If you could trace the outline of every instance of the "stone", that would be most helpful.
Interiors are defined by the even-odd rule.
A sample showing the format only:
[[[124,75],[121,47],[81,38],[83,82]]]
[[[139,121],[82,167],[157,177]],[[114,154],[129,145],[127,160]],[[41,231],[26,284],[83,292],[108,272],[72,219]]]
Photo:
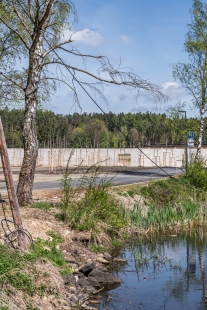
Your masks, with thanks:
[[[74,271],[73,275],[76,276],[78,276],[80,279],[80,277],[84,277],[84,274],[78,271]]]
[[[76,304],[78,302],[78,298],[74,295],[73,294],[70,298],[70,301]]]
[[[77,306],[75,305],[77,304],[72,301],[68,301],[69,306],[73,307]]]
[[[105,264],[109,264],[108,260],[105,259],[101,257],[97,257],[97,259],[96,260],[100,263]]]
[[[91,262],[86,264],[85,264],[79,267],[79,271],[83,273],[83,274],[87,276],[96,266],[95,262]]]
[[[80,286],[84,287],[90,285],[90,282],[86,279],[82,277],[78,279],[80,280],[78,282]]]
[[[91,276],[95,278],[99,283],[108,284],[120,284],[121,282],[120,278],[119,278],[116,276],[108,272],[104,272],[100,270],[98,270],[97,268],[93,270],[89,275],[91,278]]]
[[[76,277],[72,275],[73,276],[67,277],[69,276],[64,276],[62,277],[64,282],[64,286],[65,285],[75,284],[77,282],[78,278],[78,276],[76,279]]]
[[[112,256],[107,252],[106,251],[103,255],[103,258],[107,260],[111,260],[112,258]]]
[[[95,277],[89,275],[88,278],[87,278],[91,285],[96,288],[100,287],[100,285],[98,281],[97,281]]]
[[[106,267],[100,266],[96,266],[96,269],[101,271],[106,272],[108,271]]]

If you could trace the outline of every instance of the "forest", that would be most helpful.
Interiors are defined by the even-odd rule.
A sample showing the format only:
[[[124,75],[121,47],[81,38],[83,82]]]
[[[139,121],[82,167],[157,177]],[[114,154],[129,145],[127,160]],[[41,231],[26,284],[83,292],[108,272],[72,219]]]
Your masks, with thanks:
[[[36,116],[35,130],[38,140],[40,148],[97,148],[140,147],[170,145],[184,145],[186,142],[187,130],[194,130],[195,134],[195,145],[198,138],[199,128],[199,122],[197,118],[187,118],[186,120],[178,115],[157,114],[149,112],[145,113],[125,113],[116,114],[109,112],[108,114],[94,113],[77,113],[66,115],[56,114],[52,111],[39,109]],[[24,111],[20,109],[11,109],[5,108],[0,110],[0,114],[4,129],[7,145],[10,148],[18,148],[23,147],[23,142],[22,131],[23,127]],[[207,144],[207,117],[204,120],[204,126],[203,145]]]

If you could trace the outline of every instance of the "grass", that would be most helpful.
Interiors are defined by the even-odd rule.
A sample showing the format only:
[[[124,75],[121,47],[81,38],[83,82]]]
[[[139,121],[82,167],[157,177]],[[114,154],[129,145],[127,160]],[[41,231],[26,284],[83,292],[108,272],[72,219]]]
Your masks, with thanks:
[[[80,167],[74,168],[71,172],[67,169],[62,181],[63,191],[63,196],[59,209],[58,218],[66,223],[73,229],[79,231],[91,231],[92,237],[92,250],[96,252],[101,252],[103,248],[113,245],[113,240],[118,240],[121,233],[128,227],[135,228],[141,230],[153,231],[163,230],[170,227],[187,227],[193,224],[200,225],[205,223],[206,214],[205,207],[205,203],[207,196],[207,167],[206,162],[202,159],[192,159],[188,166],[188,170],[180,177],[153,181],[143,184],[136,184],[112,188],[110,183],[106,178],[99,183],[99,167],[92,166],[83,174],[80,180],[80,186],[74,190],[72,187],[70,174]],[[130,209],[124,206],[113,197],[113,192],[117,193],[119,197],[129,197],[135,200],[136,195],[141,196],[144,198],[134,202],[134,206]],[[45,203],[36,206],[44,209],[51,208]]]
[[[136,204],[132,210],[125,210],[125,217],[128,222],[130,227],[139,229],[140,231],[157,232],[162,232],[168,229],[185,229],[192,226],[194,224],[199,225],[203,225],[206,214],[205,205],[201,205],[200,203],[192,201],[188,201],[186,202],[182,202],[182,204],[172,205],[169,204],[164,207],[158,208],[157,205],[151,205],[146,208],[138,204]],[[143,208],[148,209],[143,215]]]
[[[192,159],[188,166],[188,170],[181,177],[174,179],[174,178],[152,181],[145,185],[130,185],[113,189],[119,196],[135,198],[135,195],[143,196],[144,200],[134,202],[134,206],[132,208],[122,207],[125,211],[125,218],[131,228],[141,232],[147,231],[148,232],[162,231],[173,228],[180,229],[186,229],[193,225],[206,225],[206,211],[207,185],[207,166],[206,161],[202,159]]]
[[[59,269],[61,274],[69,274],[72,272],[69,265],[64,259],[62,254],[57,248],[57,244],[65,241],[60,235],[56,234],[51,230],[48,234],[48,240],[43,240],[38,238],[35,242],[34,249],[31,249],[29,253],[23,253],[19,251],[10,249],[9,247],[0,244],[0,290],[7,294],[13,293],[13,289],[12,289],[10,293],[10,286],[18,291],[24,292],[23,293],[26,304],[28,300],[27,295],[31,297],[35,295],[43,296],[47,290],[47,286],[44,281],[37,285],[39,278],[43,279],[49,277],[49,273],[44,272],[43,274],[36,270],[35,263],[39,261],[45,264],[48,260],[54,263]],[[9,309],[6,305],[0,303],[0,310]],[[28,304],[26,309],[34,310],[38,310],[38,308],[35,308]]]
[[[120,208],[116,199],[108,192],[111,187],[111,182],[106,180],[104,177],[100,182],[98,178],[99,174],[99,167],[92,166],[83,174],[80,180],[80,186],[75,190],[72,188],[70,174],[67,170],[62,182],[63,188],[63,197],[60,206],[60,211],[58,218],[69,224],[72,229],[80,231],[91,231],[93,241],[96,246],[106,246],[111,243],[111,239],[118,236],[121,229],[126,227],[127,223],[124,217],[124,210]]]
[[[31,205],[32,208],[36,208],[47,211],[51,209],[56,207],[56,205],[50,202],[43,201],[41,202],[37,202]]]
[[[30,254],[23,254],[18,251],[13,251],[7,247],[0,245],[0,250],[1,254],[0,259],[0,285],[1,289],[8,284],[18,290],[22,291],[30,296],[37,294],[42,294],[44,291],[44,287],[35,285],[35,281],[38,275],[33,265],[34,261],[34,257]],[[9,288],[6,292],[9,293]]]

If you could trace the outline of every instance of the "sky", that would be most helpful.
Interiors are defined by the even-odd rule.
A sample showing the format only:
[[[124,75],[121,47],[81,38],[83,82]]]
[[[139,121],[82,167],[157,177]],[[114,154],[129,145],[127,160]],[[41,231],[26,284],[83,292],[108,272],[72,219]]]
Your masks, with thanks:
[[[179,85],[179,81],[175,81],[172,75],[172,64],[179,62],[188,62],[188,56],[183,50],[183,46],[186,34],[188,29],[187,25],[190,21],[190,15],[189,10],[192,5],[192,0],[77,0],[73,0],[78,14],[78,22],[72,24],[71,18],[72,31],[76,32],[73,36],[74,41],[73,45],[81,52],[107,56],[114,65],[118,65],[121,59],[122,67],[126,68],[130,68],[143,79],[146,79],[159,86],[162,92],[169,97],[168,102],[162,103],[157,102],[146,92],[142,91],[136,102],[135,95],[124,87],[108,86],[104,88],[104,94],[109,103],[105,103],[99,96],[90,93],[105,112],[121,113],[119,112],[129,113],[144,112],[149,111],[155,113],[164,113],[170,107],[175,105],[178,101],[185,102],[186,106],[187,116],[198,116],[198,111],[192,108],[191,98],[183,88]],[[72,92],[66,86],[60,88],[52,98],[47,108],[57,113],[67,114],[75,112],[99,112],[99,110],[87,95],[78,87],[81,110],[73,101],[73,97]],[[89,62],[86,65],[88,70],[94,73],[98,68],[97,62]],[[74,58],[66,59],[73,65],[83,68],[83,63]],[[72,32],[65,31],[63,40],[68,38]]]

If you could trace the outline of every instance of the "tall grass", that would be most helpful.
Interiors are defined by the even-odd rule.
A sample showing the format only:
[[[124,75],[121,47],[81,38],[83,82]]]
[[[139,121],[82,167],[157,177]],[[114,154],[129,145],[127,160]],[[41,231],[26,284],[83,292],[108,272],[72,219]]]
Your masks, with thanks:
[[[80,231],[91,231],[92,239],[95,244],[102,245],[109,245],[111,241],[111,238],[118,236],[120,229],[127,225],[124,215],[124,210],[120,208],[118,203],[109,192],[111,185],[111,180],[107,180],[107,176],[99,178],[99,167],[93,166],[83,173],[79,180],[80,185],[73,189],[71,174],[67,169],[62,181],[63,189],[63,196],[61,201],[59,218],[70,225],[71,228]]]
[[[141,231],[162,231],[168,229],[179,229],[181,228],[185,229],[193,225],[203,225],[206,217],[206,209],[205,205],[198,202],[192,201],[188,201],[186,202],[182,202],[182,204],[173,205],[169,204],[165,207],[159,208],[155,205],[151,204],[150,206],[146,207],[138,204],[140,203],[135,204],[132,210],[125,209],[125,218],[130,226],[133,228],[137,228]]]

